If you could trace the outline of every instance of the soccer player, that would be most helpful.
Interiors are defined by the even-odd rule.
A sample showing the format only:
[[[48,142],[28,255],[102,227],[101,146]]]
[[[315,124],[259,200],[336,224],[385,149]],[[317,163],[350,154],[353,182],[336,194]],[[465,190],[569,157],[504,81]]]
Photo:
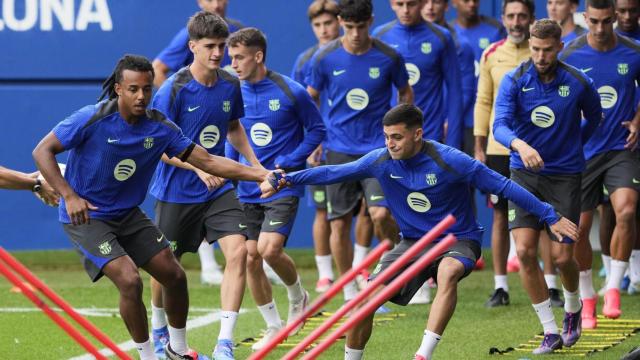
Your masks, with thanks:
[[[462,116],[462,107],[460,67],[450,65],[458,62],[455,44],[448,30],[429,22],[423,21],[421,13],[425,0],[390,0],[391,7],[396,16],[396,20],[380,26],[373,31],[373,35],[397,50],[404,58],[409,76],[409,82],[414,92],[414,102],[426,116],[423,122],[425,138],[445,143],[445,121],[447,125],[446,144],[459,149],[462,149],[464,122]],[[410,304],[424,304],[430,302],[429,285],[425,283]],[[447,96],[443,90],[444,85],[451,96]]]
[[[325,144],[327,151],[327,164],[338,164],[352,161],[383,144],[384,140],[378,129],[383,115],[388,110],[394,86],[398,91],[398,102],[413,102],[413,95],[403,58],[394,49],[369,35],[369,29],[373,20],[371,0],[341,0],[339,22],[344,32],[343,36],[330,42],[315,54],[312,60],[312,71],[308,79],[307,90],[317,103],[325,93],[332,102],[327,118],[327,137]],[[361,202],[363,194],[377,235],[381,239],[388,238],[393,240],[397,238],[397,228],[384,202],[384,195],[376,179],[366,179],[361,181],[333,184],[327,187],[328,209],[331,230],[330,241],[331,250],[340,274],[346,273],[352,266],[352,247],[350,239],[351,217],[354,210]],[[352,281],[344,289],[344,296],[347,301],[357,294],[356,286]]]
[[[585,15],[589,32],[570,43],[561,56],[562,60],[580,69],[593,79],[600,95],[600,102],[604,111],[604,121],[584,147],[584,155],[587,161],[582,183],[582,211],[580,219],[580,238],[576,250],[576,256],[580,266],[580,281],[581,297],[584,305],[583,324],[584,328],[594,328],[598,325],[595,314],[598,297],[594,290],[591,276],[592,252],[588,238],[593,218],[593,210],[602,202],[603,186],[608,193],[610,202],[615,214],[615,226],[610,246],[611,262],[602,312],[605,317],[616,318],[620,317],[620,284],[628,265],[629,259],[636,237],[635,217],[640,179],[640,162],[634,149],[637,141],[637,132],[640,127],[640,114],[635,98],[636,82],[640,77],[640,44],[628,38],[616,34],[613,27],[616,17],[614,0],[588,0]]]
[[[455,44],[460,67],[460,71],[462,98],[462,114],[464,121],[463,141],[462,148],[464,152],[473,157],[474,146],[473,127],[473,105],[472,101],[475,97],[476,87],[474,56],[473,49],[467,40],[459,36],[452,25],[446,22],[445,18],[445,14],[448,9],[448,0],[425,0],[422,8],[421,13],[424,20],[441,26],[448,30]]]
[[[529,43],[529,27],[534,19],[535,10],[533,0],[507,0],[503,2],[502,17],[503,22],[508,32],[507,38],[492,44],[484,52],[481,60],[477,94],[474,112],[475,158],[484,163],[490,168],[506,177],[510,177],[509,164],[509,150],[497,142],[492,131],[495,112],[494,106],[499,86],[505,74],[515,68],[524,61],[530,58]],[[487,203],[493,210],[493,217],[491,237],[494,275],[494,292],[484,305],[488,307],[504,306],[510,304],[509,289],[507,278],[507,262],[509,251],[509,234],[507,224],[507,200],[499,197],[495,194],[488,194]]]
[[[640,16],[640,0],[616,0],[616,11],[617,25],[616,32],[621,35],[631,38],[637,41],[640,41],[640,26],[639,22]]]
[[[396,16],[395,20],[377,27],[372,34],[392,47],[404,58],[409,76],[409,83],[414,91],[414,103],[427,115],[424,122],[424,134],[426,138],[441,142],[445,141],[444,130],[445,120],[448,124],[447,129],[446,144],[461,149],[463,137],[462,98],[458,96],[461,92],[460,67],[449,65],[457,63],[457,56],[455,44],[448,30],[422,19],[421,10],[424,4],[424,0],[390,0],[391,7]],[[453,95],[445,98],[441,90],[444,85]]]
[[[432,353],[442,336],[446,326],[453,314],[457,299],[457,283],[471,272],[480,254],[482,229],[476,221],[471,203],[472,198],[467,186],[460,186],[466,183],[482,190],[501,194],[533,214],[540,221],[549,225],[551,230],[559,236],[577,237],[577,226],[570,221],[557,215],[552,206],[542,202],[512,181],[489,169],[484,165],[458,150],[442,144],[423,139],[422,114],[419,108],[413,105],[401,104],[388,111],[383,118],[383,127],[387,147],[374,150],[354,162],[340,165],[318,167],[288,174],[284,180],[289,184],[325,184],[371,177],[378,179],[388,199],[389,207],[397,220],[403,237],[399,244],[382,258],[376,270],[383,271],[409,248],[424,234],[450,213],[458,220],[448,231],[458,237],[458,242],[440,256],[436,261],[408,283],[390,301],[405,306],[428,277],[437,278],[438,290],[430,311],[422,343],[414,359],[421,360],[432,358]],[[357,325],[347,337],[344,360],[357,360],[362,358],[364,348],[372,331],[373,316],[369,316]],[[262,187],[265,196],[274,191],[272,186],[263,182]],[[429,250],[429,245],[422,253]]]
[[[337,16],[339,12],[338,4],[332,0],[315,0],[309,7],[307,13],[313,32],[318,43],[302,52],[297,58],[290,77],[306,88],[305,78],[311,73],[311,58],[316,51],[330,41],[339,37],[339,25]],[[318,269],[318,279],[315,290],[320,293],[325,292],[332,284],[334,277],[329,241],[330,228],[327,216],[327,209],[326,188],[322,186],[310,186],[309,190],[311,194],[309,198],[316,210],[312,229],[316,265]],[[324,153],[321,146],[309,156],[307,163],[311,166],[317,166],[325,162]],[[320,102],[319,106],[321,114],[325,117],[328,111],[328,100],[325,96]]]
[[[549,18],[550,18],[558,22],[562,28],[562,40],[565,45],[576,38],[584,34],[587,30],[574,22],[574,15],[578,8],[579,4],[579,0],[547,0],[546,7]]]
[[[193,166],[168,157],[158,167],[149,193],[157,199],[155,213],[158,226],[171,242],[178,260],[186,252],[196,252],[204,236],[208,242],[218,241],[226,260],[226,266],[221,288],[221,326],[217,345],[213,355],[215,359],[233,359],[233,332],[244,292],[246,279],[245,216],[231,182],[212,176]],[[190,39],[189,47],[194,54],[194,63],[178,71],[164,83],[153,98],[152,107],[167,115],[183,130],[185,135],[214,155],[224,156],[226,139],[248,159],[252,166],[261,167],[248,141],[243,127],[239,119],[244,116],[244,110],[239,80],[220,68],[229,31],[226,22],[217,15],[202,11],[190,18],[187,28]],[[163,344],[169,340],[160,284],[152,279],[152,332],[157,355],[163,353]]]
[[[496,100],[494,132],[497,141],[512,149],[510,161],[511,179],[543,200],[549,201],[558,211],[574,223],[578,222],[580,215],[580,183],[585,164],[582,147],[589,139],[600,123],[602,114],[599,97],[592,80],[579,70],[556,59],[562,49],[561,28],[554,20],[544,19],[535,22],[530,31],[530,41],[531,59],[505,75],[501,83]],[[513,233],[521,267],[520,276],[544,330],[544,337],[540,346],[534,350],[534,354],[550,353],[564,346],[571,347],[581,336],[581,313],[582,307],[578,294],[579,271],[574,255],[574,239],[561,238],[552,234],[551,252],[554,263],[560,271],[565,296],[563,328],[560,336],[551,307],[548,289],[539,266],[537,256],[539,233],[544,227],[537,217],[517,204],[509,202],[509,226]],[[587,119],[582,124],[582,115]]]
[[[241,89],[245,105],[245,115],[241,120],[256,155],[263,165],[287,170],[304,168],[306,159],[325,137],[326,132],[322,118],[314,102],[302,86],[293,80],[270,70],[266,67],[267,43],[264,34],[256,28],[246,28],[233,33],[228,39],[229,53],[232,67],[242,81]],[[247,244],[248,257],[247,262],[248,284],[254,299],[267,325],[267,330],[263,338],[252,345],[252,349],[259,350],[271,340],[283,325],[273,299],[271,286],[263,269],[263,259],[271,266],[284,283],[287,289],[289,304],[288,322],[293,321],[305,308],[310,297],[303,288],[294,262],[283,250],[295,220],[299,199],[303,195],[304,187],[289,189],[270,199],[262,199],[260,190],[254,182],[240,182],[237,187],[239,198],[244,208],[248,238]],[[242,162],[247,163],[247,159],[243,157]]]
[[[59,202],[59,194],[45,181],[38,178],[39,172],[35,172],[30,174],[25,173],[0,166],[0,189],[17,190],[30,190],[47,205],[57,206]]]
[[[171,72],[177,72],[177,71],[193,62],[193,54],[189,47],[189,38],[188,29],[185,27],[178,32],[166,48],[161,51],[153,62],[154,70],[156,74],[154,81],[154,85],[159,88],[167,78]],[[202,241],[198,251],[201,264],[201,281],[203,284],[216,285],[221,285],[223,278],[223,274],[214,257],[214,247],[206,241]],[[216,14],[224,18],[228,25],[231,33],[243,27],[242,23],[226,17],[226,11],[228,4],[228,0],[197,0],[198,6],[204,11]],[[227,70],[229,70],[230,59],[225,51],[224,57],[220,65]]]
[[[189,45],[189,35],[186,27],[178,32],[167,46],[157,56],[153,62],[154,70],[156,74],[154,81],[154,85],[159,88],[171,72],[175,72],[193,62],[193,54],[190,50]],[[234,32],[243,27],[241,23],[236,20],[226,17],[226,12],[228,4],[228,0],[197,0],[198,6],[204,11],[216,14],[220,16],[227,22],[230,32]],[[229,69],[230,59],[226,52],[220,66],[227,70]]]
[[[182,160],[215,176],[238,180],[263,181],[269,172],[261,168],[246,167],[226,158],[212,155],[183,135],[181,130],[163,114],[156,110],[147,110],[153,87],[153,67],[145,57],[127,55],[120,59],[114,71],[103,86],[107,99],[95,105],[86,106],[58,124],[51,132],[42,139],[33,152],[34,159],[43,176],[62,197],[59,208],[59,219],[64,229],[83,258],[85,268],[92,281],[96,281],[104,275],[112,281],[120,293],[120,313],[142,359],[157,359],[148,337],[147,314],[142,297],[143,285],[137,268],[141,267],[162,284],[165,307],[169,324],[170,342],[166,348],[166,355],[171,359],[197,359],[199,355],[188,349],[185,328],[188,310],[188,297],[186,276],[170,249],[170,244],[164,235],[138,207],[144,199],[149,182],[163,154]],[[70,152],[64,178],[60,172],[55,155],[64,151]]]

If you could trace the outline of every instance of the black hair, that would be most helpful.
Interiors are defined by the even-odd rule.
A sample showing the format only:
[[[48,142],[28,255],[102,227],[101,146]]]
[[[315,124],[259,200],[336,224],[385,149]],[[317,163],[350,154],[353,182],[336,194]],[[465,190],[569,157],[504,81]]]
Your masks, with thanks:
[[[204,38],[213,39],[221,39],[229,37],[229,29],[227,24],[223,18],[216,14],[203,11],[200,11],[193,15],[189,20],[187,26],[190,41],[191,40],[199,40]]]
[[[370,20],[372,18],[373,10],[373,6],[370,0],[341,0],[339,5],[340,11],[339,15],[342,20],[352,22],[362,22]]]
[[[422,127],[423,121],[423,112],[416,106],[412,104],[398,104],[398,105],[389,110],[384,116],[382,122],[384,126],[396,125],[401,123],[405,124],[407,128],[413,128]]]
[[[535,17],[535,4],[533,0],[503,0],[502,6],[502,10],[503,14],[504,14],[507,4],[515,2],[519,2],[526,6],[529,11],[531,19]]]
[[[247,27],[239,30],[231,34],[227,40],[228,47],[234,47],[240,44],[246,47],[254,47],[258,49],[263,52],[263,62],[266,62],[267,49],[267,45],[266,36],[259,29],[251,27]]]
[[[615,4],[614,0],[587,0],[586,3],[586,7],[591,7],[593,8],[602,10],[603,9],[610,9],[608,8],[615,10]]]
[[[115,84],[121,82],[123,78],[123,74],[124,70],[130,70],[138,72],[151,72],[153,78],[155,75],[152,64],[146,57],[137,55],[126,54],[121,58],[119,60],[111,75],[103,82],[102,88],[102,92],[98,100],[99,101],[106,97],[110,100],[114,99],[118,96],[115,91]]]

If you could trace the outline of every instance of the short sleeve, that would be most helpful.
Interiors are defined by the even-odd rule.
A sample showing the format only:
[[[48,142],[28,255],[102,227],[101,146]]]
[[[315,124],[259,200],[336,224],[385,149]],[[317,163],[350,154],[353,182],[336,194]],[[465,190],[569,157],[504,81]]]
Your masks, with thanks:
[[[87,135],[86,125],[96,111],[96,106],[92,105],[83,108],[77,111],[56,125],[52,131],[61,143],[65,150],[69,150],[83,143]]]

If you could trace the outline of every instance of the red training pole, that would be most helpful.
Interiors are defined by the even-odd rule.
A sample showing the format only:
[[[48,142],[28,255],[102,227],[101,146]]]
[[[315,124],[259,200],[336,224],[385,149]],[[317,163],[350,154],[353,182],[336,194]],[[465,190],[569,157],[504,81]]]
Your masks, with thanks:
[[[279,344],[286,339],[293,329],[303,322],[309,317],[316,313],[325,304],[337,294],[341,291],[344,286],[355,278],[363,269],[367,268],[382,256],[383,253],[393,247],[393,243],[390,240],[386,239],[381,243],[364,258],[362,262],[355,267],[351,269],[336,281],[326,292],[322,294],[297,318],[291,323],[277,333],[275,337],[266,345],[261,349],[253,353],[247,360],[255,360],[262,359]]]
[[[8,280],[20,289],[24,295],[47,315],[63,330],[80,345],[99,360],[109,360],[104,355],[100,354],[98,350],[80,333],[62,317],[55,312],[26,286],[22,282],[17,275],[13,274],[9,268],[2,262],[0,262],[0,273],[5,276]]]
[[[114,352],[119,359],[126,360],[131,360],[130,356],[119,348],[110,338],[82,316],[75,311],[71,306],[41,281],[23,265],[2,247],[0,247],[0,259],[4,261],[7,265],[20,275],[29,283],[39,290],[48,298],[64,311],[81,326],[103,344]]]
[[[430,264],[457,240],[452,234],[449,234],[429,251],[422,256],[418,261],[413,264],[390,284],[378,293],[336,330],[332,333],[306,355],[301,360],[311,360],[315,359],[350,329],[374,311],[398,291],[413,277]]]
[[[419,253],[439,236],[447,229],[455,223],[455,218],[451,215],[449,215],[434,227],[397,259],[386,269],[375,277],[357,296],[342,306],[337,311],[284,356],[283,360],[293,360],[299,353],[303,351],[318,338],[327,331],[345,315],[363,301],[380,286],[384,284],[389,279],[401,271],[404,266],[412,259],[419,255]]]

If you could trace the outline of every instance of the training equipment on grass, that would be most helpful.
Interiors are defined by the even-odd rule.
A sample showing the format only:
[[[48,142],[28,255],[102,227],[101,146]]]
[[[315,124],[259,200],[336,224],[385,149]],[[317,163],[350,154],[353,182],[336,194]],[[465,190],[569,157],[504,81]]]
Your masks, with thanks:
[[[318,338],[350,311],[383,285],[387,280],[400,271],[412,259],[418,256],[423,249],[436,239],[447,229],[455,223],[455,218],[450,214],[426,234],[419,240],[401,256],[397,259],[371,282],[353,299],[348,302],[318,328],[313,331],[310,335],[292,349],[283,359],[290,360],[295,358],[298,354],[306,349]],[[340,279],[334,285],[327,293],[320,295],[319,299],[295,322],[291,325],[297,325],[309,316],[317,311],[321,306],[338,293],[339,289],[338,285],[343,286],[354,278],[359,272],[361,266],[353,269]],[[290,330],[285,329],[266,347],[259,352],[254,353],[249,359],[252,360],[262,359],[280,342],[285,339]],[[447,242],[442,245],[439,244],[424,255],[421,259],[432,255],[438,249],[443,249],[432,257],[434,259],[446,249]],[[387,298],[391,297],[396,291],[385,289],[383,291]],[[420,270],[416,270],[414,276]]]
[[[67,303],[51,289],[41,281],[22,264],[12,256],[2,247],[0,247],[0,273],[8,279],[12,284],[20,289],[23,294],[48,316],[63,330],[74,340],[98,359],[103,360],[107,359],[104,355],[100,354],[94,345],[90,342],[66,320],[51,309],[48,304],[36,295],[26,284],[30,284],[33,288],[37,289],[58,306],[68,315],[99,341],[114,352],[118,358],[122,359],[131,360],[130,356],[123,351],[105,334],[78,313]],[[20,279],[17,272],[24,280]]]
[[[310,360],[315,359],[319,356],[344,334],[353,327],[373,312],[396,293],[413,277],[417,276],[417,274],[432,263],[457,240],[454,235],[449,234],[408,268],[392,281],[389,285],[385,287],[371,299],[366,302],[366,304],[349,317],[345,323],[321,342],[307,354],[301,360]]]
[[[322,294],[296,319],[285,327],[266,345],[261,349],[251,355],[250,360],[257,359],[261,359],[280,343],[284,341],[293,330],[311,316],[317,313],[321,308],[325,304],[332,298],[340,292],[344,286],[355,279],[355,278],[362,270],[367,268],[381,257],[384,252],[389,250],[393,247],[393,243],[388,240],[384,240],[364,258],[362,262],[355,267],[351,269],[343,276],[338,279],[326,292]]]
[[[640,331],[640,320],[636,319],[620,319],[612,320],[598,315],[598,325],[596,329],[583,329],[580,339],[571,347],[563,347],[562,349],[554,351],[554,354],[560,354],[574,356],[586,356],[603,351],[620,344],[624,341],[633,337]],[[519,345],[514,348],[510,347],[503,350],[493,347],[489,351],[490,354],[503,355],[512,355],[520,358],[524,353],[530,353],[534,348],[538,346],[542,338],[541,334],[535,336],[525,343]]]

